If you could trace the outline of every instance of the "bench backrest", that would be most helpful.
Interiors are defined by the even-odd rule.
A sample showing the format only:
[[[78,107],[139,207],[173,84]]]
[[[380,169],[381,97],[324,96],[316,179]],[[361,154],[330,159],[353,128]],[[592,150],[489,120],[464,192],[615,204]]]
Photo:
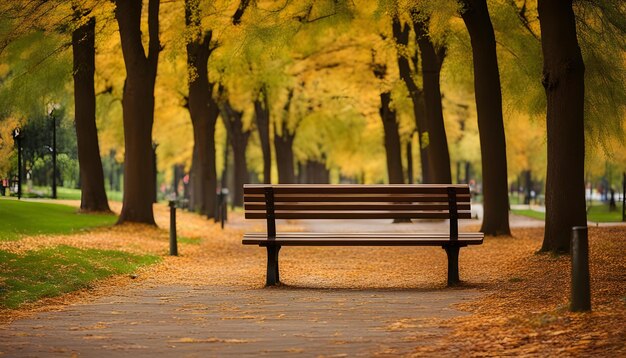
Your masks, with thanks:
[[[469,185],[412,184],[404,185],[334,185],[284,184],[280,185],[258,184],[245,184],[244,189],[244,198],[245,218],[250,219],[379,219],[387,218],[394,219],[464,219],[471,219]]]

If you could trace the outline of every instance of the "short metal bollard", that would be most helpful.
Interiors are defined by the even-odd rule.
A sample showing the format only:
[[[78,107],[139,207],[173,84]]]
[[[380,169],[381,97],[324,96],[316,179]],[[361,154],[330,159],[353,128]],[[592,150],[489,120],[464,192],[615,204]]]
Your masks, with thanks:
[[[228,188],[223,188],[216,191],[216,201],[214,221],[215,222],[221,221],[221,227],[223,230],[225,221],[227,221],[227,200],[229,192]]]
[[[177,242],[176,221],[176,201],[173,200],[169,201],[170,213],[170,256],[178,256]]]
[[[583,226],[572,227],[571,250],[572,269],[571,296],[571,305],[570,310],[574,312],[589,311],[591,310],[590,276],[589,269],[588,228]]]

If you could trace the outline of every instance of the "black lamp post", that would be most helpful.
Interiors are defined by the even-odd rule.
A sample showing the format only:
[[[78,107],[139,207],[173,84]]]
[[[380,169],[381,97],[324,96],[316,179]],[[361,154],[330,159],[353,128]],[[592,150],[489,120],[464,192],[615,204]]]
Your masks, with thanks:
[[[622,199],[622,221],[625,222],[626,222],[626,172],[624,172],[623,174],[623,178]]]
[[[52,132],[53,136],[52,147],[52,160],[53,166],[52,189],[52,198],[57,200],[57,151],[56,130],[56,126],[57,128],[56,121],[55,111],[58,107],[57,103],[50,106],[49,114],[52,120]]]
[[[21,172],[22,168],[21,145],[21,141],[23,137],[21,133],[21,129],[18,127],[13,130],[12,135],[14,139],[15,140],[13,141],[17,143],[18,151],[18,191],[17,189],[18,200],[21,199],[22,194],[21,185],[21,180],[22,174]]]

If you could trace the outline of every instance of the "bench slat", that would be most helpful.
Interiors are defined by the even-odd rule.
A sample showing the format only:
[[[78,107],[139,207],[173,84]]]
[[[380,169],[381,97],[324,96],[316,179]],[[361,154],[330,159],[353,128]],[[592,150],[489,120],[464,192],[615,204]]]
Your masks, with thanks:
[[[441,231],[442,232],[280,232],[276,234],[281,237],[434,237],[449,237],[449,232],[445,232]],[[483,232],[465,232],[459,234],[459,237],[484,237]],[[243,234],[246,237],[267,237],[266,232],[252,232]]]
[[[448,204],[404,204],[390,203],[368,204],[357,203],[345,204],[328,204],[324,203],[316,204],[291,203],[287,204],[283,203],[277,203],[273,206],[275,210],[290,211],[288,210],[301,211],[309,210],[318,211],[322,211],[326,210],[335,211],[384,211],[423,211],[441,210],[446,211],[450,208]],[[244,206],[245,210],[255,211],[264,211],[266,208],[265,203],[256,203],[252,204],[246,203]],[[470,203],[457,205],[458,210],[470,210]]]
[[[337,211],[324,211],[320,212],[310,211],[286,211],[288,212],[275,211],[275,218],[278,219],[388,219],[405,218],[410,219],[414,218],[437,219],[445,219],[449,218],[449,212],[423,211],[367,211],[359,212]],[[263,211],[245,211],[245,219],[266,219],[268,215]],[[458,219],[471,219],[471,212],[467,211],[458,211]]]
[[[466,185],[440,185],[436,184],[424,185],[346,185],[339,184],[335,185],[303,185],[292,184],[288,185],[271,185],[275,195],[288,194],[447,194],[449,187],[454,187],[458,194],[469,194],[469,187]],[[246,184],[244,187],[244,194],[264,194],[264,189],[269,186],[265,184]]]
[[[244,236],[242,243],[245,245],[254,245],[265,246],[270,245],[293,246],[442,246],[451,242],[448,237],[412,237],[380,236],[369,237],[365,236],[357,237],[302,237],[284,237],[278,234],[276,239],[269,240],[265,237],[256,237]],[[458,241],[454,241],[455,245],[478,245],[483,243],[483,237],[460,237]]]
[[[354,203],[412,203],[447,203],[449,199],[447,195],[358,195],[340,195],[332,194],[321,196],[317,194],[305,195],[274,195],[275,203],[286,202],[331,202]],[[256,194],[246,194],[244,197],[244,203],[264,203],[265,199],[264,195]],[[457,203],[470,203],[470,194],[461,194],[456,196]]]

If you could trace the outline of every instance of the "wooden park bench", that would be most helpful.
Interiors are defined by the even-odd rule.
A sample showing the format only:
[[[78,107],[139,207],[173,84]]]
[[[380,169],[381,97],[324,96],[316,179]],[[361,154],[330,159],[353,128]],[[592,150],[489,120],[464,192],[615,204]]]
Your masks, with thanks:
[[[278,255],[281,246],[440,246],[446,251],[448,260],[448,285],[459,284],[458,257],[460,247],[482,244],[484,235],[480,232],[458,233],[458,219],[471,219],[470,193],[468,185],[315,185],[294,184],[290,185],[248,184],[244,186],[245,219],[263,219],[267,221],[267,233],[245,233],[243,240],[243,245],[257,245],[268,248],[266,286],[280,284],[279,274]],[[304,232],[277,232],[275,219],[449,219],[449,232],[434,232],[430,233],[416,232],[373,233],[363,232],[350,233]]]

